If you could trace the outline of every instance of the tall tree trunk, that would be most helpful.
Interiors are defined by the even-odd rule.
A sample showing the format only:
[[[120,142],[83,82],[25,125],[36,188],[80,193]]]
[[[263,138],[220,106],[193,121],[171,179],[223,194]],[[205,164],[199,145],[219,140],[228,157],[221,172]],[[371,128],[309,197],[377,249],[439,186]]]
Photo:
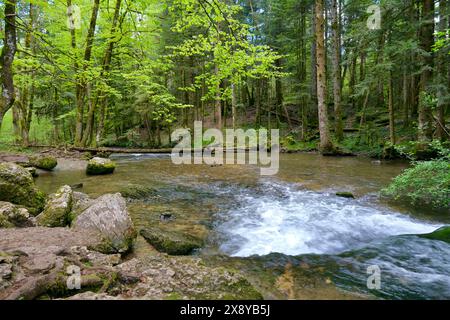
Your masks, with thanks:
[[[447,53],[443,50],[439,53],[438,62],[438,87],[439,85],[438,94],[437,117],[436,125],[437,129],[436,134],[437,138],[444,142],[447,136],[446,129],[445,110],[449,105],[445,100],[445,96],[449,94],[447,86],[448,79],[446,79],[448,71],[447,70],[448,67],[446,63],[448,58]],[[439,16],[440,14],[439,31],[441,32],[445,32],[447,28],[449,19],[447,9],[447,0],[440,0],[439,5]]]
[[[425,98],[432,78],[432,72],[431,70],[433,62],[432,52],[432,48],[434,41],[434,0],[422,0],[422,13],[420,43],[421,41],[421,48],[425,54],[422,57],[422,70],[420,84],[420,92],[418,116],[418,140],[421,142],[425,142],[429,140],[430,136],[430,123],[431,111]]]
[[[32,119],[34,98],[35,86],[35,79],[36,73],[33,66],[31,72],[31,77],[30,82],[25,83],[21,91],[22,92],[20,106],[20,132],[22,141],[22,145],[26,147],[29,145],[29,135],[31,124]],[[25,47],[26,51],[30,51],[34,57],[36,53],[35,41],[33,32],[36,28],[36,22],[38,6],[30,3],[29,8],[29,18],[26,36],[25,39]]]
[[[223,128],[222,121],[222,112],[221,93],[220,95],[221,89],[221,84],[218,82],[216,89],[217,90],[215,102],[215,114],[216,124],[217,128],[221,130]],[[215,67],[215,72],[217,76],[219,73],[219,69],[217,65]]]
[[[324,0],[315,0],[315,15],[316,33],[315,35],[316,39],[317,61],[317,88],[318,110],[320,137],[320,149],[323,154],[334,153],[334,147],[330,137],[330,134],[327,108],[326,103],[326,74],[325,67],[326,63],[325,56],[324,29]]]
[[[332,0],[332,9],[331,13],[332,19],[333,45],[333,53],[332,57],[333,67],[333,78],[334,100],[335,122],[335,130],[336,138],[339,142],[343,140],[344,136],[343,131],[342,108],[341,103],[341,69],[340,65],[341,61],[340,18],[338,11],[338,0]]]
[[[85,79],[78,79],[77,84],[77,107],[76,126],[75,145],[80,146],[82,145],[83,136],[84,116],[84,101],[87,95],[87,85]],[[100,0],[94,0],[90,22],[88,31],[87,36],[86,46],[84,55],[83,70],[86,71],[89,63],[91,59],[92,52],[92,48],[94,39],[97,22],[99,7]],[[70,0],[68,0],[69,5]],[[87,97],[88,99],[91,97]]]
[[[235,131],[236,129],[237,105],[237,97],[236,86],[235,84],[231,84],[232,96],[232,126]]]
[[[402,88],[403,94],[403,100],[402,102],[403,106],[404,126],[405,128],[409,127],[409,99],[409,88],[410,90],[409,84],[410,82],[408,74],[407,68],[405,65],[403,75],[403,90]]]
[[[261,108],[262,102],[261,91],[262,81],[261,79],[258,79],[254,80],[254,84],[253,86],[255,92],[256,90],[255,97],[256,114],[255,119],[255,125],[256,127],[260,127],[261,123]]]
[[[314,108],[315,110],[317,107],[317,71],[317,46],[315,38],[317,32],[316,11],[316,7],[317,6],[313,5],[312,14],[312,19],[311,26],[313,38],[311,46],[311,94],[310,92],[311,97],[311,101]]]
[[[389,77],[389,104],[388,102],[389,108],[389,121],[390,141],[392,145],[396,145],[395,126],[395,119],[394,106],[394,102],[393,93],[394,95],[393,89],[394,91],[393,84],[392,72],[391,70]]]
[[[88,112],[86,129],[84,131],[82,142],[82,146],[86,146],[90,138],[93,137],[95,114],[96,109],[98,104],[100,104],[100,108],[99,123],[96,137],[95,141],[98,146],[100,140],[103,135],[105,111],[106,107],[107,98],[105,96],[104,92],[99,92],[94,100],[89,102],[90,107]],[[121,6],[122,0],[116,0],[114,14],[111,26],[111,32],[109,41],[104,54],[102,69],[101,73],[101,77],[109,76],[109,72],[115,43],[117,42],[116,33],[119,20]]]
[[[17,47],[16,30],[16,0],[9,0],[4,5],[4,13],[5,19],[3,47],[0,59],[0,83],[2,91],[2,94],[0,98],[0,131],[4,116],[8,110],[10,110],[14,103],[15,99],[15,93],[13,75],[12,67]]]

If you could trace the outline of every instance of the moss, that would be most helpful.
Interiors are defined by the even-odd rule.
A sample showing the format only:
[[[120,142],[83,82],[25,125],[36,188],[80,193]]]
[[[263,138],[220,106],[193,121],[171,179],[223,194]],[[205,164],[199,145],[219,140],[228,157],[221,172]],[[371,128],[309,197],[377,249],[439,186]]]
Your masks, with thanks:
[[[439,229],[432,233],[423,235],[420,235],[420,237],[428,239],[435,240],[443,241],[449,243],[450,243],[450,227],[448,226]]]
[[[183,300],[183,296],[180,294],[176,292],[171,292],[173,293],[168,294],[165,299],[165,300],[169,300],[173,301],[178,300]]]
[[[116,165],[115,163],[109,160],[105,161],[103,158],[104,161],[99,160],[98,158],[95,158],[90,161],[89,161],[86,172],[89,175],[102,175],[111,174],[115,171]]]
[[[50,196],[50,199],[43,211],[37,218],[37,221],[40,226],[51,227],[64,227],[70,225],[71,221],[71,214],[73,202],[72,190],[68,186],[64,186],[56,193]]]
[[[2,215],[0,215],[0,228],[13,228],[14,226],[8,219],[8,218]]]
[[[138,185],[129,185],[121,191],[119,192],[121,193],[123,197],[131,199],[140,199],[147,198],[156,194],[156,190],[154,188]]]
[[[190,255],[193,251],[202,247],[202,241],[192,236],[186,234],[164,231],[154,228],[149,228],[141,230],[140,234],[157,250],[161,252],[166,253],[170,255]]]
[[[223,300],[262,300],[264,299],[262,294],[254,288],[252,284],[247,280],[247,279],[243,278],[238,281],[234,283],[227,284],[224,289],[229,292],[223,298]]]
[[[53,157],[49,156],[37,156],[35,157],[30,157],[30,164],[34,167],[44,170],[50,171],[54,169],[58,164],[57,159]]]
[[[33,179],[30,173],[25,169],[17,165],[10,163],[0,163],[0,201],[6,201],[17,205],[21,205],[27,208],[32,215],[36,215],[44,209],[46,198],[44,193],[40,191],[35,187]]]
[[[117,242],[107,238],[103,238],[101,242],[93,246],[89,246],[89,249],[95,251],[105,254],[114,254],[118,253],[125,254],[129,252],[133,248],[134,242],[137,236],[137,232],[133,229],[132,229],[119,240]]]

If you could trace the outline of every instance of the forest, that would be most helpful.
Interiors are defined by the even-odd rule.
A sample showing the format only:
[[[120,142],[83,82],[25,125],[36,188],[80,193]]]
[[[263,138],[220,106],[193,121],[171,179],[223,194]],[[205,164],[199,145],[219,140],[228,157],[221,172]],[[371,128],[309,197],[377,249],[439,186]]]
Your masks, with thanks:
[[[450,27],[449,6],[446,0],[392,0],[375,4],[371,1],[252,0],[238,1],[192,0],[143,1],[6,1],[0,2],[3,37],[1,67],[2,97],[0,105],[1,141],[26,146],[32,144],[88,146],[167,147],[171,145],[170,132],[179,127],[191,127],[197,119],[214,128],[277,128],[281,130],[285,148],[292,150],[309,150],[336,151],[341,147],[354,152],[369,151],[375,155],[382,155],[387,146],[404,145],[408,148],[428,148],[431,141],[449,141],[450,62],[448,32]]]
[[[226,307],[208,309],[206,300],[271,300],[263,305],[234,305],[233,311],[268,317],[284,307],[272,308],[273,300],[450,300],[450,1],[439,0],[0,0],[0,300],[11,300],[150,300],[146,312],[158,309],[175,319],[185,315],[219,318]],[[206,306],[195,304],[157,304],[159,300],[202,300]],[[314,306],[314,312],[336,309]]]

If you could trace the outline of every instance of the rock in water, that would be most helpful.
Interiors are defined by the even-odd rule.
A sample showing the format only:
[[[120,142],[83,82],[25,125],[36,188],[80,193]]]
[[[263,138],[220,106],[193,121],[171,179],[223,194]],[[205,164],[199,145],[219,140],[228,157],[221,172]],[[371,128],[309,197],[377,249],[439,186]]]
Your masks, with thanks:
[[[43,193],[37,189],[34,183],[32,175],[24,168],[18,165],[11,163],[0,163],[0,201],[6,201],[17,205],[21,205],[29,209],[31,214],[35,215],[41,212],[45,205],[46,198],[44,193]]]
[[[445,242],[450,243],[450,226],[446,226],[448,227],[443,227],[430,234],[420,235],[420,237],[429,239],[434,240],[444,241]]]
[[[92,205],[77,217],[72,225],[75,230],[84,229],[97,233],[103,240],[102,244],[92,249],[105,253],[125,253],[130,249],[137,235],[134,229],[133,224],[128,213],[125,200],[120,194],[107,194],[93,201]]]
[[[161,252],[176,256],[177,255],[187,255],[191,254],[194,250],[202,247],[202,242],[196,238],[186,234],[177,233],[173,232],[165,231],[155,228],[147,228],[142,230],[141,230],[140,234],[146,239],[148,243],[152,245],[155,249]]]
[[[27,209],[18,207],[10,203],[6,202],[0,202],[0,228],[6,228],[23,227],[30,226],[31,223],[29,219],[30,217],[29,213]]]
[[[97,157],[92,159],[88,162],[86,173],[89,175],[99,175],[112,174],[115,170],[116,166],[114,162],[112,161],[113,160],[102,158]]]
[[[344,198],[353,199],[355,199],[354,193],[353,195],[351,192],[338,192],[337,191],[336,196]]]
[[[34,156],[29,158],[29,162],[31,166],[44,170],[50,171],[54,169],[58,164],[57,159],[53,157],[49,156]]]
[[[49,199],[45,207],[43,212],[37,217],[37,221],[38,225],[46,227],[64,227],[70,224],[70,215],[72,210],[73,198],[73,192],[70,186],[62,186],[56,193],[49,196]]]
[[[140,185],[129,185],[119,192],[121,193],[123,197],[136,200],[137,199],[142,199],[147,198],[156,194],[156,190],[154,188]]]

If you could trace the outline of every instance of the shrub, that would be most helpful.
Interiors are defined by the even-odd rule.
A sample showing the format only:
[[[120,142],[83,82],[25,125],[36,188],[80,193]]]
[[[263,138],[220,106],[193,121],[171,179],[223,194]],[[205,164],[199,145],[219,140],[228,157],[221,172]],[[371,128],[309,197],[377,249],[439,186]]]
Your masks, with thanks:
[[[383,195],[396,200],[406,201],[415,206],[421,205],[430,206],[439,209],[450,209],[450,162],[447,160],[435,160],[437,161],[422,162],[416,163],[414,167],[407,170],[402,174],[393,180],[390,186],[382,191]]]

